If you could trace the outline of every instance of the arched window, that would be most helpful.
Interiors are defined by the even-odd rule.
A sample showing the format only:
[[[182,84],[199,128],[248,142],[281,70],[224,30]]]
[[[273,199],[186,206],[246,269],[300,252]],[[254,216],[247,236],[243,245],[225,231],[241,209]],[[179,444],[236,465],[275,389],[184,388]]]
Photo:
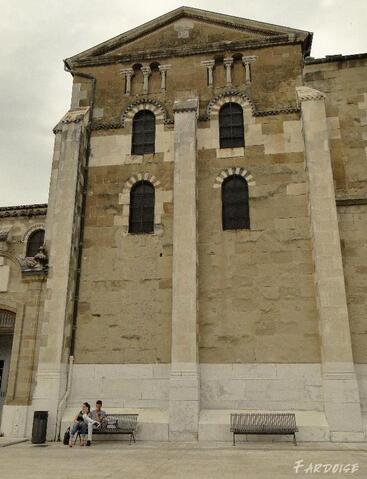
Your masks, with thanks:
[[[155,152],[155,115],[151,111],[147,110],[141,110],[134,115],[133,122],[132,147],[132,154],[139,155],[147,154]]]
[[[34,257],[38,252],[40,247],[43,246],[44,242],[44,238],[45,232],[43,229],[37,229],[30,234],[28,238],[27,244],[26,255],[28,257]]]
[[[13,332],[14,328],[15,320],[15,313],[12,312],[7,310],[0,309],[0,333]]]
[[[223,105],[220,110],[219,115],[220,148],[240,147],[244,146],[244,136],[243,113],[242,107],[239,104],[230,102]]]
[[[246,179],[238,175],[231,175],[224,180],[222,184],[222,220],[223,230],[234,229],[250,229],[249,205],[248,186]]]
[[[154,187],[149,181],[140,181],[135,183],[130,192],[130,203],[129,226],[129,233],[150,233],[154,232],[154,214],[155,192]]]

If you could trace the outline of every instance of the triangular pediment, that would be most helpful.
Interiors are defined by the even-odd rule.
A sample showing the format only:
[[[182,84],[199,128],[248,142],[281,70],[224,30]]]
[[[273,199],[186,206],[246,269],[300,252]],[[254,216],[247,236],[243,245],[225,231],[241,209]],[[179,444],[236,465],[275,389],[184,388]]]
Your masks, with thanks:
[[[181,7],[155,19],[70,58],[66,60],[67,66],[75,66],[83,64],[103,63],[119,57],[128,57],[140,52],[153,53],[159,52],[166,53],[182,48],[189,53],[190,49],[197,51],[202,47],[212,47],[229,44],[254,44],[265,42],[270,44],[281,40],[298,41],[303,43],[304,52],[308,54],[311,44],[312,34],[308,32],[237,17],[201,10],[189,7]]]

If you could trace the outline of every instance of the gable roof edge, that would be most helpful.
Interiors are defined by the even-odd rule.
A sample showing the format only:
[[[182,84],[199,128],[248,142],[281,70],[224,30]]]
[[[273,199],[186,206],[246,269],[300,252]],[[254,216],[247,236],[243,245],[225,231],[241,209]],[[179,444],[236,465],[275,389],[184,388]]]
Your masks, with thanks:
[[[153,19],[86,50],[64,60],[65,64],[70,67],[75,63],[85,58],[103,54],[135,39],[142,35],[147,34],[170,23],[183,17],[192,18],[204,21],[218,23],[224,25],[226,23],[233,28],[244,28],[259,33],[274,33],[274,35],[286,34],[299,36],[302,41],[304,54],[309,57],[313,33],[306,31],[282,26],[243,18],[190,7],[183,6]]]

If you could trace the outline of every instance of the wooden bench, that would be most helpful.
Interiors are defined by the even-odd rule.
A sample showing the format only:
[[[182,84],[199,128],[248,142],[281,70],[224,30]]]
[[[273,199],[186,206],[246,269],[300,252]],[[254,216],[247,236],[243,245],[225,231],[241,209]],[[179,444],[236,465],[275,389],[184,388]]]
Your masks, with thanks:
[[[133,440],[135,444],[135,434],[137,426],[138,414],[108,414],[102,422],[100,426],[93,429],[93,435],[106,434],[126,434],[130,435],[130,440],[129,445]]]
[[[232,413],[230,417],[231,427],[230,425],[230,430],[233,434],[233,445],[235,445],[235,438],[236,434],[270,434],[293,435],[294,444],[297,445],[295,433],[299,431],[298,430],[294,413],[236,413]]]

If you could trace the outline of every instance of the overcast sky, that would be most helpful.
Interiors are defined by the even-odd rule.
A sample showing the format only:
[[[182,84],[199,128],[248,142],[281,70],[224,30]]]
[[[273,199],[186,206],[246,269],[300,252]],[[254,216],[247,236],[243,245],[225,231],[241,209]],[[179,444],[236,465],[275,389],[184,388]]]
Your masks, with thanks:
[[[54,136],[51,130],[69,108],[71,89],[71,76],[63,70],[62,60],[93,46],[182,5],[181,1],[169,0],[0,0],[0,206],[47,202],[50,170]],[[312,56],[319,57],[335,53],[347,54],[367,52],[367,0],[202,0],[192,1],[186,0],[185,5],[315,32],[314,33]]]

